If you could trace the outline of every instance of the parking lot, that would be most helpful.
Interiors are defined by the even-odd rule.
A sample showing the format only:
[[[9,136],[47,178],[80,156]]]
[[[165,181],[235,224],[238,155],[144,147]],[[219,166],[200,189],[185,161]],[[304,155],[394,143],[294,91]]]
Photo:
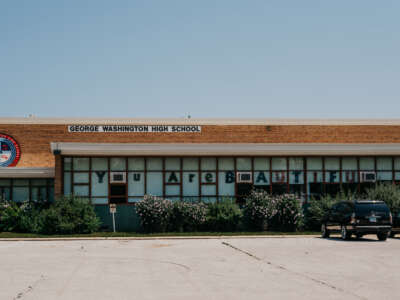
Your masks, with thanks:
[[[0,241],[0,299],[186,299],[364,299],[396,299],[400,293],[400,276],[398,272],[400,265],[400,239],[389,239],[385,242],[379,242],[372,236],[356,241],[343,241],[338,238],[324,239],[313,237],[209,239],[123,240],[59,241]]]

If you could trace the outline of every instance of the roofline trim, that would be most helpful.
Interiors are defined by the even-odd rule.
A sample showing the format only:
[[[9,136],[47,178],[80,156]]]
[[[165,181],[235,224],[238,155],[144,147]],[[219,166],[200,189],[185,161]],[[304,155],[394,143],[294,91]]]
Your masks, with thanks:
[[[0,167],[0,178],[54,178],[55,176],[55,169],[53,168],[35,167]]]
[[[400,119],[325,119],[320,119],[306,118],[302,119],[292,118],[248,118],[187,118],[48,118],[29,117],[25,118],[0,118],[0,124],[9,124],[22,125],[26,124],[37,125],[88,125],[261,125],[305,125],[340,126],[373,125],[400,126]]]
[[[149,143],[145,144],[139,143],[77,143],[51,142],[51,150],[59,152],[63,155],[143,155],[154,156],[158,155],[175,156],[205,156],[218,155],[223,156],[232,155],[277,156],[300,155],[400,155],[400,143],[392,144],[277,144],[255,143],[166,143],[162,144],[158,143]]]

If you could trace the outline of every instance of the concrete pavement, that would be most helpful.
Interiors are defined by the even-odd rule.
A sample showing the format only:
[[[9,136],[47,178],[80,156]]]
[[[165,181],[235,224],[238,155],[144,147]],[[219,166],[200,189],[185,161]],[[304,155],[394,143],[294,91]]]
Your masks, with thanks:
[[[395,238],[381,243],[373,236],[369,239],[363,239],[359,241],[343,241],[335,238],[327,240],[313,237],[281,238],[264,238],[173,240],[104,240],[82,241],[0,241],[0,299],[172,299],[176,300],[183,299],[318,299],[395,299],[400,293],[400,277],[396,271],[400,266],[400,260],[397,256],[400,249],[400,240]]]

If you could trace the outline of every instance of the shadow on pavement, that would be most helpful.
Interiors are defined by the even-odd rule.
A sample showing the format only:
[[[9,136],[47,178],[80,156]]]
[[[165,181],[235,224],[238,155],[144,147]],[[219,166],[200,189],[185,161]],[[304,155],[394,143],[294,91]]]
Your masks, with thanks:
[[[369,237],[355,238],[352,237],[350,240],[344,240],[340,238],[342,237],[333,237],[327,238],[317,237],[315,238],[321,239],[330,240],[328,241],[345,242],[383,242],[385,241],[380,241],[376,238],[373,238],[372,235],[369,239]]]

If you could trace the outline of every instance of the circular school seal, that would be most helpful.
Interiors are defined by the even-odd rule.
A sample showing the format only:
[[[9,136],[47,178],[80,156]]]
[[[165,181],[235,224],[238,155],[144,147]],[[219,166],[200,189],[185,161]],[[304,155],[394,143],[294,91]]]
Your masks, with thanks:
[[[15,166],[18,162],[20,158],[21,154],[20,148],[18,144],[15,139],[14,139],[10,136],[3,134],[0,133],[0,167],[11,167]]]

